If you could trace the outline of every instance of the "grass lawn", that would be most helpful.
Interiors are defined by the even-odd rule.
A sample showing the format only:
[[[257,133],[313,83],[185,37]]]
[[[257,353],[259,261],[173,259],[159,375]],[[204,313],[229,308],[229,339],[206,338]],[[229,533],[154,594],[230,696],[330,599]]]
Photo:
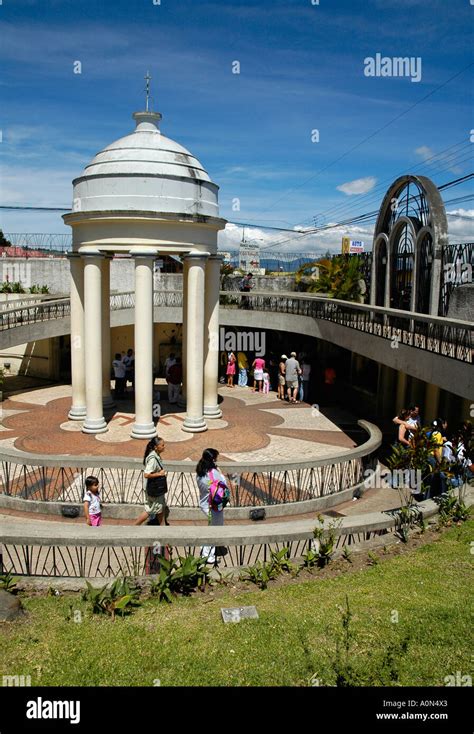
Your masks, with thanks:
[[[249,591],[217,590],[214,596],[197,592],[192,598],[180,598],[170,605],[149,598],[130,616],[116,620],[91,614],[79,595],[21,597],[29,616],[25,621],[0,625],[0,675],[31,675],[32,685],[63,685],[153,686],[158,679],[162,686],[228,685],[233,686],[307,686],[314,675],[325,685],[335,685],[336,642],[342,640],[341,610],[347,594],[352,614],[350,664],[357,672],[359,684],[425,685],[444,686],[444,677],[454,673],[471,674],[472,622],[470,607],[472,561],[471,544],[473,520],[440,534],[439,539],[398,557],[383,556],[377,565],[322,581],[315,571],[314,580],[270,586],[265,592],[249,586]],[[225,625],[220,618],[220,607],[256,604],[261,619]],[[82,612],[82,622],[66,621],[71,608]],[[398,653],[397,646],[408,636],[407,651]],[[395,662],[391,661],[390,648],[394,651]]]

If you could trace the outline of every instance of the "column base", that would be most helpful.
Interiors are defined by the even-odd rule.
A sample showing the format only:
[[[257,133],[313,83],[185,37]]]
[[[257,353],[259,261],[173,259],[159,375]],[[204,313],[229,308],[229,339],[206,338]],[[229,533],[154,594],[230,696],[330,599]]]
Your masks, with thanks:
[[[108,428],[106,423],[103,417],[96,419],[89,419],[86,417],[82,428],[82,432],[89,434],[94,434],[107,432]]]
[[[68,414],[68,419],[71,420],[83,421],[86,417],[86,405],[82,406],[72,406]]]
[[[205,418],[214,419],[218,419],[222,417],[222,411],[217,404],[213,406],[204,406],[204,410],[203,413]]]
[[[190,418],[187,415],[182,426],[182,431],[194,433],[203,432],[207,430],[207,425],[203,418]]]
[[[155,425],[152,423],[143,424],[135,423],[132,430],[130,436],[135,439],[145,439],[149,440],[157,435],[157,431]]]

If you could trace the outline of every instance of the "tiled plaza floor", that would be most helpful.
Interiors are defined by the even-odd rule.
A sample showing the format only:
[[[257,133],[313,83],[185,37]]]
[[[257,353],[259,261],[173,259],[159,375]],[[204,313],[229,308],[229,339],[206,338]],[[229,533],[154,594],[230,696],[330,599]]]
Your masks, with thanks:
[[[353,440],[340,429],[334,420],[345,424],[355,422],[355,418],[338,410],[325,409],[323,414],[318,409],[306,404],[291,405],[277,399],[274,391],[266,395],[253,392],[250,388],[230,388],[222,386],[219,391],[223,415],[221,419],[207,421],[209,430],[201,434],[184,433],[181,429],[185,411],[168,404],[165,390],[160,391],[162,415],[158,425],[158,432],[166,441],[166,451],[162,458],[172,460],[198,460],[203,450],[211,446],[219,450],[222,460],[248,462],[320,459],[345,453],[355,445]],[[106,417],[110,431],[95,436],[82,434],[80,422],[69,421],[67,415],[71,402],[71,386],[59,385],[32,390],[14,395],[2,403],[2,417],[0,425],[0,445],[40,455],[53,454],[104,456],[143,457],[144,441],[131,439],[129,434],[134,420],[132,397],[119,402],[114,412]]]

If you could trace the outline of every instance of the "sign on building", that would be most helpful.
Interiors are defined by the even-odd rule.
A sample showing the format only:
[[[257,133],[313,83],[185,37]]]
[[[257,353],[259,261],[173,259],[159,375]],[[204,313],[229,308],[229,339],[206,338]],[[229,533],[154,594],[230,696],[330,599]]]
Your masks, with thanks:
[[[245,244],[241,244],[239,248],[239,268],[246,272],[260,273],[260,255],[259,248],[254,246],[249,246]]]
[[[363,253],[365,248],[365,242],[353,240],[347,237],[342,237],[342,254],[350,254]]]

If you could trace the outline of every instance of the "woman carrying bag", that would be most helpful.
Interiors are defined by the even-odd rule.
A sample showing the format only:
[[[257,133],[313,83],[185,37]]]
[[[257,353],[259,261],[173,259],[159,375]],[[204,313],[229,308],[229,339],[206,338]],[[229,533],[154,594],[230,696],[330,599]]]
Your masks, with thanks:
[[[167,523],[168,509],[165,496],[167,489],[166,471],[164,471],[161,459],[161,455],[165,448],[165,443],[163,439],[159,437],[155,437],[147,444],[144,455],[144,478],[146,481],[145,490],[146,498],[143,512],[136,521],[134,525],[140,525],[149,520],[154,520],[155,515],[160,525],[164,515],[166,525]]]
[[[209,448],[204,451],[201,458],[196,467],[197,481],[200,493],[200,499],[199,503],[201,509],[208,519],[208,524],[214,526],[224,526],[224,508],[228,503],[230,499],[230,492],[225,477],[218,468],[216,463],[219,454],[216,449]],[[201,552],[201,556],[207,559],[209,564],[216,564],[216,548],[212,546],[203,546]]]

